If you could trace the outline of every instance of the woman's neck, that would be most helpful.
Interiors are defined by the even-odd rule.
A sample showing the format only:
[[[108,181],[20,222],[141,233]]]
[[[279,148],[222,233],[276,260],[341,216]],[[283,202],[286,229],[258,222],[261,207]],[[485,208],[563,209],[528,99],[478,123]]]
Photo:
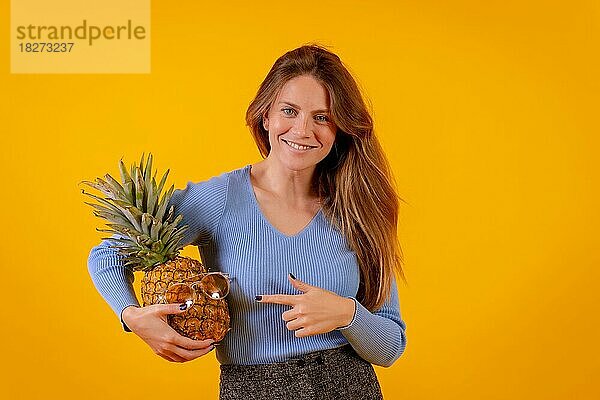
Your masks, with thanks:
[[[317,201],[317,196],[313,191],[313,185],[312,185],[315,168],[307,168],[303,170],[297,171],[287,168],[279,162],[275,162],[267,157],[267,158],[253,165],[252,164],[251,175],[253,185],[264,191],[268,192],[286,204],[292,206],[303,206],[307,203]]]

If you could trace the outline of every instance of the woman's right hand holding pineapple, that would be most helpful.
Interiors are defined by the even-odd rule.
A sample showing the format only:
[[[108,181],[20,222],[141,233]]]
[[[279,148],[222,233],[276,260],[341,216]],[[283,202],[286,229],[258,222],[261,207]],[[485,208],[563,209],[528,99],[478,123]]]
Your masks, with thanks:
[[[149,345],[155,353],[168,361],[175,362],[184,362],[193,360],[206,354],[214,348],[214,339],[198,340],[194,340],[181,335],[170,326],[167,322],[167,316],[171,314],[177,314],[185,312],[187,309],[180,310],[180,304],[156,304],[143,307],[129,306],[124,309],[122,313],[122,318],[127,327]]]

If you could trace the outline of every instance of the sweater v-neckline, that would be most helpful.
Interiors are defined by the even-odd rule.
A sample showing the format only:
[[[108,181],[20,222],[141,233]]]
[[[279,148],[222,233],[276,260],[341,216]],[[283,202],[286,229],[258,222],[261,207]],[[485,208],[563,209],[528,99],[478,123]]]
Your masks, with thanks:
[[[322,206],[315,214],[305,226],[296,233],[291,235],[285,234],[278,229],[271,223],[263,212],[261,208],[255,193],[251,180],[250,172],[251,168],[251,164],[249,164],[244,168],[246,184],[248,190],[251,201],[257,212],[266,225],[273,231],[280,236],[289,239],[297,238],[310,229],[310,228],[315,222],[317,218],[322,212]]]

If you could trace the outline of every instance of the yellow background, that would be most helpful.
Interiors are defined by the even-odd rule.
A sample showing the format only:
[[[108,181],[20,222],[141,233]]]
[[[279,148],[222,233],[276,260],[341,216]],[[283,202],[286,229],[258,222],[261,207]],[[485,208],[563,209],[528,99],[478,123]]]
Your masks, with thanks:
[[[9,29],[3,29],[0,44],[0,109],[2,192],[1,264],[3,277],[1,398],[14,399],[166,399],[217,398],[219,370],[214,354],[185,364],[167,363],[135,336],[123,332],[115,315],[96,292],[87,272],[87,255],[102,235],[93,229],[102,225],[85,204],[76,182],[109,173],[118,175],[117,162],[122,155],[128,163],[151,150],[160,171],[171,167],[170,181],[178,187],[260,160],[243,120],[246,107],[277,56],[312,40],[332,47],[350,67],[372,101],[377,130],[389,156],[403,199],[400,230],[409,285],[400,288],[403,317],[407,321],[408,346],[405,355],[390,368],[375,367],[387,399],[600,399],[600,357],[598,311],[599,253],[598,124],[599,70],[598,3],[590,1],[462,1],[346,2],[218,2],[209,6],[196,1],[152,2],[152,73],[147,75],[9,75]],[[1,21],[9,21],[8,2],[3,2]]]

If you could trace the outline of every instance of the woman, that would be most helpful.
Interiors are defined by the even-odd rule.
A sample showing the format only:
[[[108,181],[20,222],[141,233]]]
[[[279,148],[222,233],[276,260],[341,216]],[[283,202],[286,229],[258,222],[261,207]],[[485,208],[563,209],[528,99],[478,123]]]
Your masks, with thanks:
[[[394,270],[402,276],[400,248],[397,239],[398,198],[392,186],[389,166],[373,130],[373,123],[355,81],[336,55],[318,45],[307,45],[286,53],[276,61],[247,110],[246,120],[264,160],[198,183],[189,182],[186,188],[175,192],[170,200],[177,214],[183,214],[189,227],[183,243],[197,245],[204,263],[229,274],[233,279],[228,301],[231,317],[231,330],[217,347],[216,355],[221,365],[220,399],[255,398],[309,399],[314,398],[378,399],[383,397],[372,364],[389,366],[402,355],[406,344],[405,325],[401,317]],[[133,274],[121,266],[114,252],[104,242],[92,249],[89,261],[90,273],[99,291],[121,319],[125,328],[137,334],[158,354],[169,361],[186,362],[206,354],[215,347],[211,340],[195,341],[179,335],[166,322],[166,315],[184,312],[176,304],[156,305],[140,308],[132,288]]]

